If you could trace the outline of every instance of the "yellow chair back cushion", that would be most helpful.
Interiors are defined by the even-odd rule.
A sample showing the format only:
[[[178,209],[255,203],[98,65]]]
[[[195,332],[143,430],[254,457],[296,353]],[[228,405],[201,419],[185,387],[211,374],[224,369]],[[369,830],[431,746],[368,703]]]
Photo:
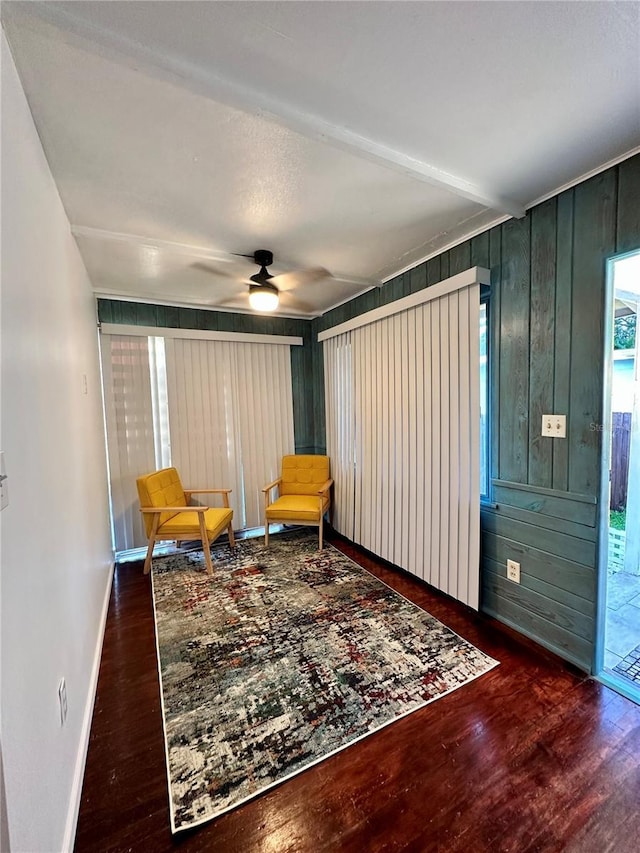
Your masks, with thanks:
[[[171,467],[137,478],[137,488],[141,507],[170,506],[187,506],[186,497],[177,470]],[[144,518],[147,537],[152,533],[153,514],[144,513]],[[177,514],[173,512],[163,512],[160,518],[160,526]]]
[[[283,457],[281,474],[282,480],[279,491],[280,495],[316,495],[319,489],[330,477],[330,470],[329,457],[320,455],[288,455]]]

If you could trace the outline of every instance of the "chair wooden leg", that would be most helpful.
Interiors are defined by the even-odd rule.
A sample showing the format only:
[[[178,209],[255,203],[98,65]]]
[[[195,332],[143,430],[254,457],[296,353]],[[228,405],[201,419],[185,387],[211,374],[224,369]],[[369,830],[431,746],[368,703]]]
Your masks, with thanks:
[[[155,537],[151,535],[149,542],[148,549],[144,565],[144,573],[145,575],[149,573],[151,569],[152,561],[152,557],[155,541]]]
[[[319,524],[319,550],[323,550],[323,516],[321,513]]]
[[[228,532],[229,544],[231,548],[235,548],[235,541],[233,529],[231,522],[228,526]]]
[[[144,565],[143,573],[147,574],[150,572],[152,564],[152,556],[160,519],[160,512],[153,514],[152,519],[153,518],[151,530],[149,536],[149,542],[147,554]]]
[[[265,519],[265,546],[266,548],[269,544],[269,523],[267,519]]]
[[[211,557],[210,544],[205,534],[205,539],[203,542],[203,547],[205,562],[208,575],[213,575],[213,565]]]
[[[210,544],[208,538],[204,516],[203,514],[200,514],[200,528],[203,551],[207,572],[209,575],[213,575],[213,567],[210,550]]]

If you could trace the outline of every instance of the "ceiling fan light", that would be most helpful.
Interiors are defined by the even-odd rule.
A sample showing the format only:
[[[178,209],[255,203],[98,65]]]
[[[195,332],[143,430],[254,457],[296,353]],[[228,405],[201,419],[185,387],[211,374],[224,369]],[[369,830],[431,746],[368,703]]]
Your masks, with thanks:
[[[257,311],[266,312],[274,311],[278,307],[279,301],[279,296],[275,287],[267,285],[252,285],[250,289],[249,298],[249,302],[252,308]]]

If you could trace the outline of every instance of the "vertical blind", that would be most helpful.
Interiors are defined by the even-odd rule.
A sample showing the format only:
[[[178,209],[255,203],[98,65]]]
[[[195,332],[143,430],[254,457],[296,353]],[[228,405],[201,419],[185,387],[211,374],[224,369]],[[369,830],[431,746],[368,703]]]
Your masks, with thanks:
[[[183,482],[202,487],[211,484],[232,487],[230,501],[234,511],[234,528],[258,527],[263,524],[262,487],[279,476],[281,456],[294,452],[293,412],[290,353],[289,346],[195,340],[168,339],[165,344],[172,462],[179,470]]]
[[[161,467],[175,465],[186,488],[232,488],[231,503],[234,510],[234,529],[262,526],[262,487],[278,475],[283,454],[294,452],[293,413],[290,349],[288,344],[196,339],[174,337],[102,334],[103,376],[115,551],[121,551],[147,544],[141,521],[135,480],[138,476]],[[200,503],[208,503],[207,496],[193,496]],[[210,504],[217,505],[214,495]]]
[[[104,395],[111,497],[113,535],[115,550],[120,551],[142,546],[146,539],[137,496],[136,477],[157,467],[154,443],[154,416],[152,400],[149,338],[120,335],[105,335],[101,340]]]
[[[479,352],[479,284],[473,283],[435,297],[388,316],[326,338],[323,343],[327,421],[327,447],[336,484],[334,524],[341,533],[380,556],[424,579],[435,587],[477,609],[479,601],[479,457],[480,453]]]

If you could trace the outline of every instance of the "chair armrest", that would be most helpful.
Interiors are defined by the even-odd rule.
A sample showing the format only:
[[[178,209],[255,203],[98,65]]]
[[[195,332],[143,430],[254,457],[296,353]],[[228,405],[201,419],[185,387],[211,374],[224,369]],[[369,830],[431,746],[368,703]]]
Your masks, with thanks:
[[[262,489],[263,493],[267,493],[273,488],[281,483],[282,479],[281,477],[269,484]]]
[[[334,482],[335,481],[331,478],[324,483],[318,491],[318,494],[322,494],[326,492],[330,489]]]
[[[232,492],[232,489],[183,489],[185,495],[189,495],[197,493],[228,494]]]
[[[232,489],[183,489],[187,501],[189,501],[192,494],[221,494],[223,499],[223,505],[226,509],[230,507],[228,495],[232,492]]]
[[[173,512],[194,511],[200,513],[205,513],[210,507],[190,506],[183,506],[185,505],[176,507],[168,506],[143,508],[139,508],[142,513],[152,513]]]

